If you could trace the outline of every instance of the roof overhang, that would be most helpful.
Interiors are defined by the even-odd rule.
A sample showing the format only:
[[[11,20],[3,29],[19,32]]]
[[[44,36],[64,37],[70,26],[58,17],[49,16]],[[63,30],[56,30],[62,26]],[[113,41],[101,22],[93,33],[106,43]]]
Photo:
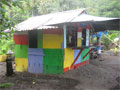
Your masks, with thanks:
[[[75,24],[83,23],[92,25],[92,27],[93,27],[95,32],[109,30],[120,30],[120,18],[115,18],[101,17],[94,16],[85,14],[80,14],[82,15],[78,16],[69,22],[57,24],[55,24],[53,25],[60,26],[61,27],[65,24],[69,26],[72,26],[70,25],[77,23]]]
[[[95,31],[99,31],[110,30],[120,30],[120,18],[112,18],[104,17],[100,17],[89,15],[84,14],[82,15],[77,17],[73,20],[70,22],[75,23],[88,23],[92,25]]]

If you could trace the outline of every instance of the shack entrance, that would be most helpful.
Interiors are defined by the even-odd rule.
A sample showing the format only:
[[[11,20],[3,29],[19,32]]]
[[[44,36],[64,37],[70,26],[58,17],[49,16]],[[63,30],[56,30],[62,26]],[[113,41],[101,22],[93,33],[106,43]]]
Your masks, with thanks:
[[[37,30],[35,31],[30,31],[28,32],[29,42],[29,48],[37,48],[37,40],[38,42],[37,37]]]

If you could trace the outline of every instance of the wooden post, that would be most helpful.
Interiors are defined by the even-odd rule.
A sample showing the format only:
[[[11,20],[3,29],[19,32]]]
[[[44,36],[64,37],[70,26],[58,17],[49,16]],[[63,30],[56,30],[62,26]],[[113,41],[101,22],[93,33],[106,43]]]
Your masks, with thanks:
[[[67,30],[66,32],[67,28],[66,30],[66,25],[63,25],[64,35],[64,48],[68,47],[67,46],[67,42],[66,38]]]
[[[89,29],[86,29],[86,46],[89,46]]]
[[[77,34],[77,47],[81,47],[82,35],[82,28],[80,27],[78,27]]]

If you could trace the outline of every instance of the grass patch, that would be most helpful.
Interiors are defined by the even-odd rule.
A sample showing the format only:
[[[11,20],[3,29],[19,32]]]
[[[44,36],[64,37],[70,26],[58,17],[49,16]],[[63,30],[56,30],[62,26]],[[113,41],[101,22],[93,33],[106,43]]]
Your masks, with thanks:
[[[5,84],[0,84],[0,88],[7,88],[13,84],[10,83],[3,83]]]

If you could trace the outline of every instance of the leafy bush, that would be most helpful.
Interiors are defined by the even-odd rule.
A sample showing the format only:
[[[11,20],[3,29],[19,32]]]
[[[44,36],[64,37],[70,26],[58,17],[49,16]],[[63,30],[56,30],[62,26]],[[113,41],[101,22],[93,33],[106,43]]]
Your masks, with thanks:
[[[120,32],[118,31],[109,31],[107,35],[105,36],[104,34],[101,40],[101,43],[104,44],[105,48],[106,50],[107,48],[107,50],[115,47],[116,45],[114,43],[114,39],[119,37],[120,39]]]
[[[12,35],[9,35],[5,36],[7,35],[2,35],[2,37],[0,39],[0,56],[1,54],[5,54],[9,51],[7,50],[12,50],[14,53],[14,43]]]

